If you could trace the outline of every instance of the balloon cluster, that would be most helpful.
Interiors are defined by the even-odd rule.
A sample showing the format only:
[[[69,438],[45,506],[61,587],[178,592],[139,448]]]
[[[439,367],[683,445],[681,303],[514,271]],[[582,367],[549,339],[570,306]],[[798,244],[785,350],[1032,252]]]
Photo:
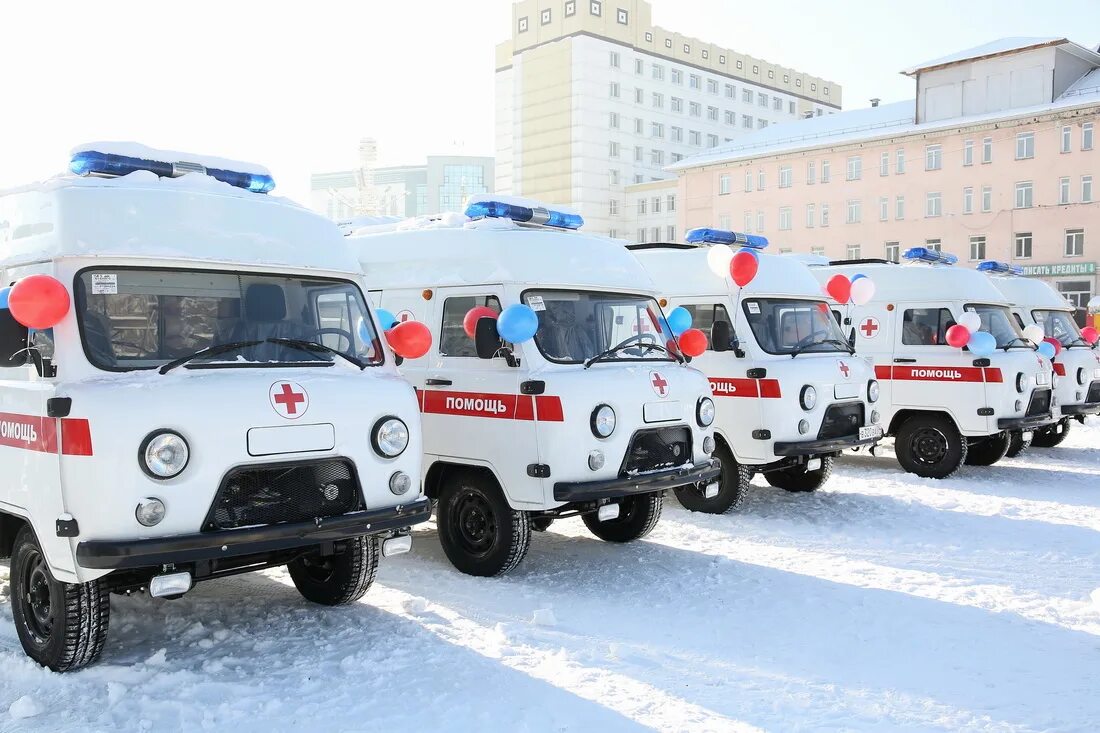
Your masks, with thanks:
[[[1091,346],[1096,345],[1099,340],[1100,342],[1100,331],[1093,327],[1089,326],[1081,329],[1081,338],[1087,342]]]
[[[721,244],[711,245],[707,253],[707,263],[710,270],[720,277],[730,277],[740,287],[745,287],[755,278],[759,270],[759,256],[755,250],[750,248],[744,248],[734,253],[729,246]]]
[[[948,344],[957,348],[967,348],[978,357],[987,357],[993,354],[997,346],[996,338],[992,334],[980,330],[982,324],[979,314],[967,310],[958,320],[956,324],[948,328],[945,335]]]
[[[396,355],[404,359],[416,359],[425,355],[431,347],[432,339],[430,330],[425,324],[412,320],[401,322],[388,310],[379,308],[374,310],[377,318],[384,331],[387,342]],[[370,343],[372,339],[369,327],[364,319],[360,319],[357,325],[357,329],[360,340],[365,343]]]
[[[51,328],[59,323],[70,310],[70,297],[64,285],[57,279],[45,274],[35,274],[22,279],[12,286],[0,289],[0,307],[9,309],[13,318],[22,325],[32,329],[43,330]]]
[[[708,345],[706,334],[700,329],[692,328],[692,315],[685,307],[676,307],[665,317],[660,317],[660,328],[667,334],[671,334],[674,338],[668,338],[666,345],[670,352],[678,352],[694,358],[704,353]]]
[[[826,293],[841,305],[850,303],[860,306],[867,304],[874,296],[876,289],[874,282],[867,276],[863,274],[856,274],[851,279],[838,273],[828,280],[825,287]]]
[[[512,304],[499,313],[485,306],[477,306],[467,311],[463,319],[463,330],[470,339],[475,338],[477,323],[483,318],[489,318],[496,321],[497,331],[501,339],[510,343],[523,343],[533,338],[539,327],[538,317],[536,312],[529,306],[525,304]]]

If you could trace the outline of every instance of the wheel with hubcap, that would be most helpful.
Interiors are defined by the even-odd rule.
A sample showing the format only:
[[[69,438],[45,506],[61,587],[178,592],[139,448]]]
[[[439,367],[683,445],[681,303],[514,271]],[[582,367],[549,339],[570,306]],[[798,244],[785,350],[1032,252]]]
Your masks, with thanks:
[[[1033,435],[1032,445],[1036,447],[1049,448],[1058,446],[1067,438],[1070,431],[1070,425],[1069,418],[1063,418],[1056,423],[1036,430]]]
[[[833,466],[834,457],[830,455],[820,456],[821,466],[817,469],[811,471],[806,469],[805,464],[764,473],[765,478],[771,486],[795,493],[812,492],[824,485],[829,479]]]
[[[1005,455],[1011,459],[1025,453],[1032,443],[1031,433],[1028,433],[1029,437],[1025,440],[1023,431],[1013,431],[1011,435],[1009,447]]]
[[[287,569],[295,586],[304,598],[318,604],[333,606],[351,603],[362,597],[374,582],[379,561],[379,545],[376,537],[359,536],[344,541],[334,554],[325,556],[311,555],[296,559],[288,564]]]
[[[684,508],[698,512],[716,514],[724,514],[740,507],[749,489],[752,476],[751,469],[737,462],[729,450],[723,443],[716,448],[714,455],[721,463],[721,473],[718,493],[712,498],[706,498],[702,488],[694,485],[678,487],[674,490],[677,499]]]
[[[659,521],[663,505],[663,491],[622,497],[619,501],[620,513],[617,518],[603,521],[599,520],[596,512],[584,514],[582,518],[589,530],[597,537],[606,541],[624,543],[639,539],[647,535]]]
[[[965,463],[968,445],[951,419],[938,415],[917,415],[906,420],[899,429],[895,441],[895,451],[898,461],[906,471],[923,477],[940,479],[949,477]]]
[[[73,670],[94,662],[102,651],[108,633],[110,606],[108,589],[98,580],[81,583],[64,583],[53,578],[41,548],[29,526],[24,526],[16,536],[11,559],[12,613],[18,637],[27,655],[40,664],[58,672]]]
[[[969,445],[965,461],[966,465],[990,466],[996,463],[1006,455],[1011,446],[1012,436],[1006,430],[996,434],[979,440]]]
[[[456,568],[467,574],[486,577],[499,575],[514,569],[529,550],[531,525],[528,512],[513,510],[495,482],[475,470],[452,473],[440,491],[437,510],[437,523],[441,545],[448,558]]]

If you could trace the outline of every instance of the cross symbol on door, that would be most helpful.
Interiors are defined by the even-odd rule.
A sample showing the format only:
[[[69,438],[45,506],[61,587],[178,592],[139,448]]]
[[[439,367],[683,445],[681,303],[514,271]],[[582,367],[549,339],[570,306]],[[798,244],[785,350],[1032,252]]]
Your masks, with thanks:
[[[879,324],[874,318],[868,318],[860,325],[860,329],[866,338],[873,338],[879,329]]]
[[[838,367],[846,379],[850,373],[850,368],[847,364],[842,361],[838,361]]]
[[[281,386],[281,392],[275,394],[273,398],[275,402],[284,406],[288,415],[293,415],[297,413],[297,405],[305,401],[306,397],[303,393],[294,392],[290,384],[284,383]]]
[[[653,372],[651,381],[655,391],[661,396],[664,396],[667,392],[668,382],[659,373]]]

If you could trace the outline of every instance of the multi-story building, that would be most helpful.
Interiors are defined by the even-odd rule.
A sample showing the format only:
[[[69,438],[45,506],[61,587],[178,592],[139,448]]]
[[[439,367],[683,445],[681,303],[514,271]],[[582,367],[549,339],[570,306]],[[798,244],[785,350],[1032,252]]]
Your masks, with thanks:
[[[587,230],[633,237],[634,220],[627,205],[626,187],[672,177],[665,168],[694,153],[716,148],[741,134],[811,115],[823,115],[841,108],[841,87],[835,83],[654,25],[647,0],[519,0],[512,7],[512,37],[496,48],[496,105],[497,191],[573,206],[585,217]]]
[[[1008,38],[905,69],[916,82],[916,100],[849,111],[762,131],[672,166],[679,174],[678,229],[726,224],[735,229],[767,235],[776,249],[821,254],[831,258],[899,258],[899,253],[916,244],[956,253],[964,265],[992,258],[1021,265],[1027,274],[1051,280],[1072,301],[1081,306],[1097,291],[1096,262],[1100,244],[1100,157],[1096,152],[1100,110],[1100,53],[1062,38]]]

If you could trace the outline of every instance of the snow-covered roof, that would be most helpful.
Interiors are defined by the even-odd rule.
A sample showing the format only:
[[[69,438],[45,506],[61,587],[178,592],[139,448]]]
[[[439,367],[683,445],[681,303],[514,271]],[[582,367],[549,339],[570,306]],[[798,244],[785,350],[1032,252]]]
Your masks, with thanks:
[[[1069,43],[1068,39],[1056,37],[1005,37],[983,44],[911,66],[900,73],[908,75],[913,75],[920,71],[961,62],[974,60],[1011,52],[1065,43]]]

